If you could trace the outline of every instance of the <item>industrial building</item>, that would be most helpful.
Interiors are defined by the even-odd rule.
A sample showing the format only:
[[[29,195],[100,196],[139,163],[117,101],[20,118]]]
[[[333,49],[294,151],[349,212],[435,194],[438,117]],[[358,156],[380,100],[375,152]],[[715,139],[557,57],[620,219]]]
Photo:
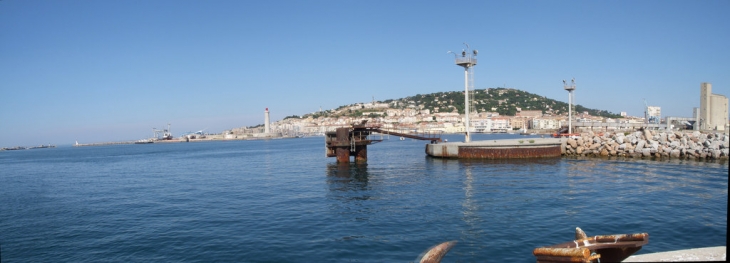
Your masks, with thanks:
[[[728,99],[726,96],[717,94],[712,94],[712,84],[704,82],[700,86],[700,104],[698,120],[700,130],[713,130],[724,131],[728,121]]]

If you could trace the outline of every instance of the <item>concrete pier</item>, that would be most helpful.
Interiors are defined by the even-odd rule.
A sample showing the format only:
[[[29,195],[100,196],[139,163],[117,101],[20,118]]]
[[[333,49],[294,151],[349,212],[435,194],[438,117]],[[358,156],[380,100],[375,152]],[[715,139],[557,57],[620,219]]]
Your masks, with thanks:
[[[434,157],[449,158],[456,158],[493,159],[530,158],[560,157],[562,153],[561,147],[566,139],[560,138],[527,138],[525,139],[489,140],[466,142],[436,143],[427,144],[425,150],[427,155]]]
[[[640,255],[633,255],[621,262],[693,262],[716,261],[726,261],[726,246],[719,246],[717,247],[712,247],[688,249],[664,252],[652,253]]]

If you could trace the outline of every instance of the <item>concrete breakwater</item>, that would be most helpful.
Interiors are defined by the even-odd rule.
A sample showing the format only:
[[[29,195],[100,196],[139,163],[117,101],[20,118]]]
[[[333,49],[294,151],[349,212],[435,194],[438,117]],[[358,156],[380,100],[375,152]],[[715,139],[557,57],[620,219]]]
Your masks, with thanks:
[[[563,142],[563,156],[611,156],[641,158],[646,157],[689,159],[728,159],[730,135],[722,133],[706,133],[697,131],[691,132],[665,131],[640,130],[632,132],[611,132],[599,133],[587,132],[573,138],[569,138]]]

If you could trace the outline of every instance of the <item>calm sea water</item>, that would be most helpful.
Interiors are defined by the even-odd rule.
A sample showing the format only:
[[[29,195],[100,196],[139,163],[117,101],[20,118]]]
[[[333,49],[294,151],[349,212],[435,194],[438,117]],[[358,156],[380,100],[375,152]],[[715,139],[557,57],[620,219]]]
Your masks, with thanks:
[[[423,141],[391,139],[368,147],[369,163],[337,165],[334,158],[325,158],[323,137],[294,139],[59,148],[0,152],[0,259],[4,262],[347,262],[412,262],[427,248],[444,241],[457,240],[457,244],[446,256],[443,262],[534,262],[533,248],[570,241],[577,225],[591,235],[648,232],[650,241],[638,254],[727,244],[728,162],[718,162],[559,158],[553,159],[478,161],[436,159],[425,156]],[[480,135],[475,139],[496,137]],[[448,141],[462,140],[458,135]]]

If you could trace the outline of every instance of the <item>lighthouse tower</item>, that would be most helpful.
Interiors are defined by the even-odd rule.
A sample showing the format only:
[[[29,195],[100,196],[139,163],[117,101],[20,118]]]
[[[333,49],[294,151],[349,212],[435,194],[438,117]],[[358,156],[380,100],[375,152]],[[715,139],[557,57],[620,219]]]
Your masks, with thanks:
[[[269,111],[267,107],[265,110],[265,128],[264,132],[267,134],[271,133],[270,132],[270,120]]]

